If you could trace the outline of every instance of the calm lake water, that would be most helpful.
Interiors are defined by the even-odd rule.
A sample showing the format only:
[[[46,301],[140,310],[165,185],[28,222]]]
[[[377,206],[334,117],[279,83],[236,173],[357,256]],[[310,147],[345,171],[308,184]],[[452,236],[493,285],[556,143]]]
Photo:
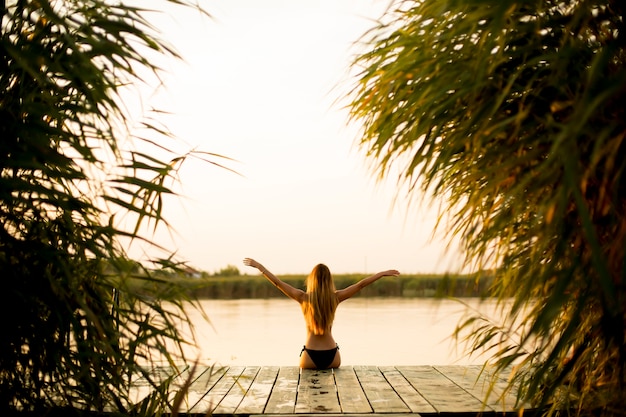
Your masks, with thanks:
[[[341,304],[337,309],[333,333],[340,347],[343,365],[371,365],[482,364],[487,356],[466,355],[463,344],[458,347],[451,335],[466,311],[466,306],[457,301],[451,300],[392,298],[353,298]],[[188,359],[198,358],[201,364],[234,365],[296,365],[305,336],[304,321],[298,303],[288,299],[262,299],[258,300],[204,300],[200,303],[211,321],[206,321],[199,312],[190,308],[188,312],[195,329],[198,346],[187,350]],[[476,298],[462,301],[492,316],[495,305],[491,302],[480,303]]]

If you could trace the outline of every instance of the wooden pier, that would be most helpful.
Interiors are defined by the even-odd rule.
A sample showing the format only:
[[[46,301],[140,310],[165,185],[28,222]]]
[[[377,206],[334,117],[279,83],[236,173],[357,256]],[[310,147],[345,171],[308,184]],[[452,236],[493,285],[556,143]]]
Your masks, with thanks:
[[[297,367],[259,366],[232,366],[220,368],[205,367],[178,369],[179,374],[172,380],[174,391],[186,392],[178,409],[178,414],[225,416],[303,416],[322,413],[328,416],[346,416],[383,414],[390,416],[413,414],[424,415],[450,414],[467,416],[483,414],[500,415],[517,413],[515,393],[505,393],[506,381],[499,379],[495,381],[479,366],[346,366],[331,370],[301,370]],[[144,379],[134,383],[132,394],[139,400],[147,395],[150,388]],[[153,368],[152,373],[153,379],[158,380],[172,375],[172,368]],[[187,389],[177,389],[187,385]]]

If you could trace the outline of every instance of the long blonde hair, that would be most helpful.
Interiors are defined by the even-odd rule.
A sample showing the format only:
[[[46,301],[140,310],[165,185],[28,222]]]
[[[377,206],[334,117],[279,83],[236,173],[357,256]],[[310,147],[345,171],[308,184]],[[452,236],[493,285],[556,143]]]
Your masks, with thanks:
[[[305,300],[302,304],[302,309],[307,327],[314,335],[322,335],[331,329],[338,301],[335,292],[335,286],[329,268],[323,264],[318,264],[313,269],[306,279],[306,296]]]

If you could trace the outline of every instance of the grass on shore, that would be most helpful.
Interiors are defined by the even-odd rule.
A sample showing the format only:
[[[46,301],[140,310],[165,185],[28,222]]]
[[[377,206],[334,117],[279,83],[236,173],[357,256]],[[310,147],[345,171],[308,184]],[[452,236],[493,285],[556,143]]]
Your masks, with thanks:
[[[363,289],[357,296],[362,297],[485,297],[493,277],[487,273],[478,273],[465,275],[439,274],[424,274],[404,275],[391,279],[382,279]],[[218,275],[195,277],[177,275],[167,277],[166,282],[179,284],[190,297],[202,299],[228,299],[269,298],[284,297],[282,293],[273,286],[268,283],[267,279],[260,275],[234,275],[222,276]],[[366,274],[339,274],[334,276],[335,283],[337,288],[344,288],[364,278]],[[280,275],[279,278],[293,286],[305,290],[304,283],[306,275]]]

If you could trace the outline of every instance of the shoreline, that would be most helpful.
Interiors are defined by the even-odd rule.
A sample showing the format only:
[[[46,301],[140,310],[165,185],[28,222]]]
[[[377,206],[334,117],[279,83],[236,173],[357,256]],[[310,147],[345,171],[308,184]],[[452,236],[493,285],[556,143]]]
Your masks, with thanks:
[[[395,297],[418,298],[438,298],[455,297],[459,298],[474,297],[488,297],[488,290],[493,280],[492,276],[484,274],[460,275],[440,274],[425,274],[423,275],[404,275],[394,279],[380,280],[364,289],[355,297]],[[214,276],[198,278],[186,278],[183,284],[188,288],[187,292],[190,297],[200,299],[238,299],[277,298],[285,296],[268,283],[264,277],[255,275],[237,275],[235,276]],[[364,276],[360,274],[347,274],[334,276],[336,288],[345,288]],[[296,288],[304,289],[304,282],[307,275],[290,275],[278,277]]]

